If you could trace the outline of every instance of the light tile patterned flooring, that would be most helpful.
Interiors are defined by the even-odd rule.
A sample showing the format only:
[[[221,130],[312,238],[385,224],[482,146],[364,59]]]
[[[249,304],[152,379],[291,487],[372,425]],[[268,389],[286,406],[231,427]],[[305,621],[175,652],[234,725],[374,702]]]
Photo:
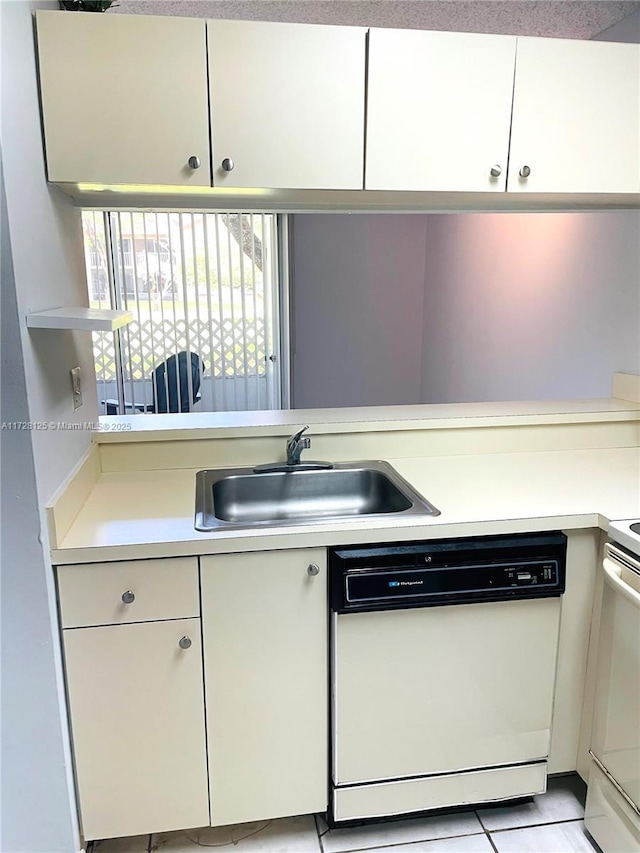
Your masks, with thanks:
[[[579,777],[572,775],[549,779],[548,792],[526,802],[505,807],[481,808],[473,811],[367,825],[363,827],[329,830],[322,816],[304,816],[228,827],[212,828],[94,842],[93,853],[205,853],[206,849],[228,849],[237,853],[351,853],[355,851],[394,853],[594,853],[598,848],[585,832],[583,822],[585,787]]]

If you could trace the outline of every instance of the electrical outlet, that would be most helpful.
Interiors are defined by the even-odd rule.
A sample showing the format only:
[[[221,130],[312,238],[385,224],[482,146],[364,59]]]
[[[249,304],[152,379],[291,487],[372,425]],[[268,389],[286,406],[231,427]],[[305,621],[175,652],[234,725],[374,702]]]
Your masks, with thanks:
[[[78,410],[82,405],[81,371],[81,367],[76,367],[70,371],[72,386],[74,411]]]

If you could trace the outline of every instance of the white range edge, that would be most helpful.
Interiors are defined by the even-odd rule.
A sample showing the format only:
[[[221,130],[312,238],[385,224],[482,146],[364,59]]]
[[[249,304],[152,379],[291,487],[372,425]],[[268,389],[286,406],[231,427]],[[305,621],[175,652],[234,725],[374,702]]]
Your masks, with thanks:
[[[631,529],[631,525],[640,524],[640,515],[635,518],[611,521],[606,528],[610,538],[636,555],[640,557],[640,534]]]

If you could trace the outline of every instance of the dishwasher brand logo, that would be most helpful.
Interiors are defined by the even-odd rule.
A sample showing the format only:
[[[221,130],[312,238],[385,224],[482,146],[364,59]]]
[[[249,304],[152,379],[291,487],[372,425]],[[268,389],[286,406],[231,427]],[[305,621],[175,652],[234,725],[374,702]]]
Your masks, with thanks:
[[[415,580],[411,581],[389,581],[388,583],[389,587],[402,587],[423,585],[424,581],[422,580]]]

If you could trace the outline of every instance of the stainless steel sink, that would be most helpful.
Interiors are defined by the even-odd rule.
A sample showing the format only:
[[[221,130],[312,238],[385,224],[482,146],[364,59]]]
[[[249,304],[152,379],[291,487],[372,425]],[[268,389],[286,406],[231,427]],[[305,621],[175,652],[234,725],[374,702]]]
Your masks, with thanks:
[[[205,470],[196,474],[196,505],[195,528],[202,531],[262,527],[279,527],[321,521],[356,519],[368,517],[416,515],[436,516],[440,512],[409,485],[388,463],[381,461],[369,461],[357,463],[338,463],[328,470],[307,470],[256,472],[250,468]]]

